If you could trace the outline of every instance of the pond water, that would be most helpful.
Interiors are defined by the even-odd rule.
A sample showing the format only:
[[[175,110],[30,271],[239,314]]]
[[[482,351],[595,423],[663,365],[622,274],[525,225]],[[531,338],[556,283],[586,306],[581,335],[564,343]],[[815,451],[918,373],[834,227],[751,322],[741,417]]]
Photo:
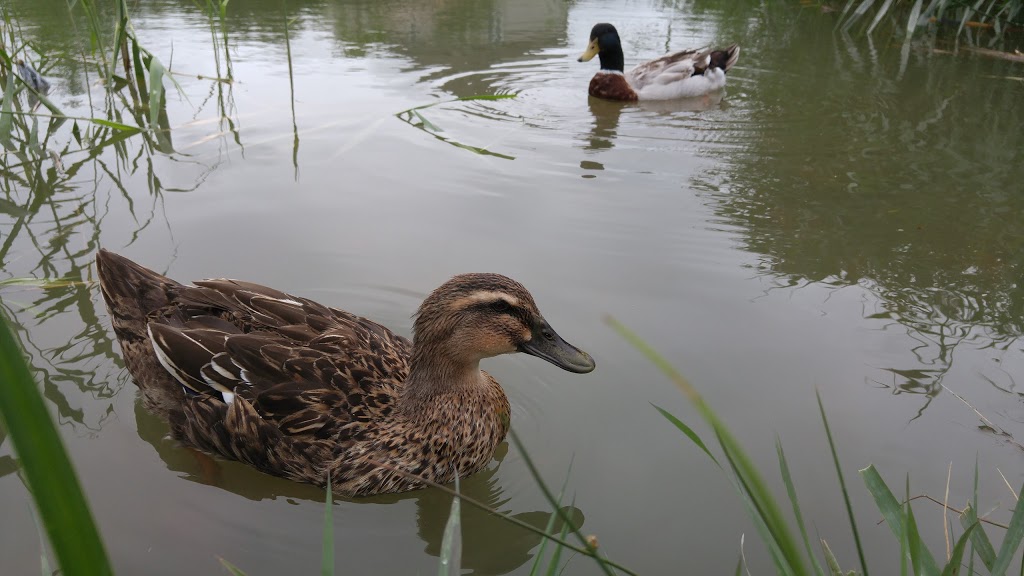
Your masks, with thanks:
[[[61,170],[42,152],[4,155],[0,217],[0,280],[28,277],[92,281],[94,252],[102,245],[180,280],[225,276],[256,281],[356,312],[409,336],[412,312],[429,291],[457,272],[499,271],[523,282],[560,335],[594,355],[599,369],[581,377],[523,355],[484,361],[513,403],[513,423],[550,486],[566,477],[573,515],[611,558],[641,573],[720,573],[734,569],[741,547],[757,573],[771,572],[768,556],[725,475],[651,407],[658,404],[712,438],[680,391],[605,323],[608,314],[628,326],[672,361],[735,430],[782,498],[773,435],[781,437],[810,524],[849,569],[857,563],[815,398],[818,389],[828,414],[866,546],[877,570],[891,571],[899,551],[856,472],[873,463],[898,493],[909,473],[913,492],[942,498],[950,465],[950,502],[960,508],[973,491],[974,461],[979,460],[981,509],[1004,521],[1013,499],[1003,480],[1021,485],[1024,432],[1024,284],[1024,64],[978,54],[941,32],[903,43],[897,34],[835,31],[836,15],[813,5],[726,0],[679,3],[625,0],[232,1],[222,28],[191,2],[138,2],[130,16],[139,41],[169,69],[180,90],[167,81],[166,141],[136,134],[93,149],[65,123],[43,145],[61,154]],[[319,489],[272,478],[233,462],[206,462],[169,438],[167,425],[146,412],[126,372],[96,284],[88,282],[61,287],[2,286],[0,297],[38,373],[116,568],[122,574],[218,573],[220,556],[253,574],[315,574],[319,561],[324,497]],[[738,42],[743,48],[723,99],[627,105],[590,100],[585,89],[598,64],[576,62],[593,23],[615,22],[630,65],[672,49]],[[434,572],[451,498],[434,489],[404,495],[337,502],[333,515],[338,574],[409,574]],[[44,54],[52,101],[70,115],[132,121],[124,88],[112,98],[97,80],[85,19],[62,0],[12,0],[7,3],[19,37]],[[38,573],[40,545],[27,492],[9,443],[0,440],[0,572]],[[540,539],[487,514],[464,506],[464,567],[472,574],[527,574]],[[508,449],[484,472],[463,482],[466,494],[544,528],[551,512],[517,450]],[[943,550],[940,507],[922,504],[918,511],[928,542]],[[577,556],[565,573],[593,574],[593,564]],[[1021,45],[1011,36],[998,49]]]

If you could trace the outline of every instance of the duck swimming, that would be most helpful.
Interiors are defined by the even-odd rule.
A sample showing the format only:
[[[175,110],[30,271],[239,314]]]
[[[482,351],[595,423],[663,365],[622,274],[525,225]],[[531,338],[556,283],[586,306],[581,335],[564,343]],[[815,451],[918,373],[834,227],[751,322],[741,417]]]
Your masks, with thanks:
[[[595,97],[619,101],[664,100],[702,96],[721,89],[725,86],[727,72],[737,61],[741,49],[735,44],[721,50],[685,50],[639,64],[628,72],[624,72],[624,58],[619,35],[614,26],[607,23],[599,23],[592,28],[587,49],[579,58],[579,62],[590,61],[595,55],[599,57],[601,68],[590,81],[589,94]]]
[[[530,294],[520,283],[499,274],[462,274],[444,283],[424,300],[415,317],[412,342],[369,320],[267,287],[239,280],[215,279],[184,285],[111,252],[101,249],[96,256],[99,283],[128,369],[141,391],[146,407],[169,421],[173,437],[202,451],[249,464],[262,472],[324,487],[330,479],[333,491],[346,497],[408,491],[425,486],[421,479],[443,484],[485,468],[509,429],[510,404],[498,381],[478,367],[482,358],[517,352],[529,353],[573,373],[588,373],[596,367],[591,356],[563,340],[544,319]]]

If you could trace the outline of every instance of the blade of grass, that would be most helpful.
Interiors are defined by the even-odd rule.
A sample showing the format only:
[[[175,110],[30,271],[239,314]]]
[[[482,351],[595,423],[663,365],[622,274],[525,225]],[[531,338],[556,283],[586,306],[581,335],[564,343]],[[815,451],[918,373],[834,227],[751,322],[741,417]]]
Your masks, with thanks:
[[[757,520],[763,522],[764,530],[760,530],[779,571],[785,574],[807,574],[806,569],[794,538],[775,500],[760,474],[738,442],[718,416],[705,402],[696,390],[669,362],[638,336],[612,317],[605,318],[610,326],[661,370],[663,374],[676,384],[715,432],[718,441],[739,483],[745,492]]]
[[[862,477],[877,506],[896,538],[902,538],[905,530],[909,539],[912,530],[916,531],[916,526],[911,527],[904,522],[904,513],[899,503],[872,464],[859,472]],[[939,571],[934,558],[928,550],[921,546],[919,561],[926,574],[937,574]],[[912,555],[920,553],[913,550],[915,544],[912,540],[908,540],[909,549],[908,553]]]
[[[952,553],[948,562],[942,573],[942,576],[958,576],[961,565],[962,559],[966,546],[970,539],[970,535],[979,524],[976,523],[969,526],[957,541],[954,546]]]
[[[971,538],[972,547],[978,558],[980,558],[985,567],[991,572],[995,562],[996,554],[994,549],[983,527],[979,525],[977,529],[972,533]],[[961,525],[966,528],[979,523],[974,507],[969,504],[960,516]]]
[[[585,554],[593,558],[607,576],[614,576],[614,573],[598,552],[590,547],[585,537],[575,525],[564,510],[559,506],[557,501],[543,480],[539,472],[515,431],[510,428],[509,435],[524,461],[530,473],[540,488],[544,496],[553,507],[556,514],[560,516],[563,522],[569,524],[573,533],[585,550]]]
[[[917,27],[921,12],[922,4],[922,0],[916,0],[912,8],[907,22],[906,29],[907,38],[908,37],[912,36]]]
[[[910,505],[909,474],[906,478],[906,521],[905,525],[906,529],[908,549],[910,554],[911,562],[915,576],[924,574],[926,576],[938,576],[938,571],[937,566],[929,566],[925,559],[931,557],[930,551],[925,548],[921,539],[912,507]]]
[[[63,574],[70,576],[78,574],[112,574],[110,565],[86,501],[57,431],[22,354],[21,348],[7,325],[7,320],[0,315],[0,383],[0,416],[20,459],[24,473]]]
[[[460,498],[460,487],[458,475],[456,473],[455,482],[455,493],[453,497],[449,517],[444,530],[439,557],[439,576],[459,576],[461,572],[461,550],[462,544],[460,520],[461,515]]]
[[[120,131],[134,134],[142,131],[141,128],[103,119],[95,118],[91,118],[90,121],[95,124]]]
[[[587,556],[594,556],[588,546],[581,547],[552,535],[533,525],[520,519],[501,512],[473,498],[461,495],[462,501],[490,514],[499,517],[508,522],[545,539],[550,540],[558,545]],[[421,477],[386,463],[364,457],[365,461],[383,469],[412,478],[416,478],[425,485],[454,496],[456,494],[451,488]],[[630,576],[638,576],[637,573],[622,565],[607,558],[600,558],[600,561],[615,569]],[[560,518],[567,518],[566,513],[559,513]]]
[[[816,396],[819,408],[826,434],[836,472],[839,482],[851,529],[854,539],[863,576],[868,576],[868,571],[864,553],[848,493],[839,460],[837,451],[821,398],[820,391],[816,389]]]
[[[0,111],[0,142],[3,142],[6,146],[11,147],[10,143],[10,139],[13,127],[13,120],[12,107],[14,95],[14,81],[15,75],[13,70],[8,72],[7,84],[6,85],[2,107]]]
[[[688,426],[672,414],[652,403],[651,405],[657,410],[668,420],[681,431],[695,444],[717,465],[721,468],[721,465],[705,444],[693,430]]]
[[[995,560],[992,570],[993,574],[1002,574],[1008,569],[1013,558],[1024,536],[1024,505],[1021,498],[1018,498],[1008,529],[1004,537],[998,554]],[[1024,486],[1020,495],[1024,497]]]
[[[42,576],[52,576],[53,572],[48,559],[46,549],[46,541],[37,515],[34,509],[30,508],[30,512],[36,529],[40,547],[40,567]]]
[[[821,540],[823,555],[824,555],[826,564],[829,569],[831,576],[843,576],[842,570],[838,562],[826,541],[823,539]]]
[[[799,504],[796,491],[784,452],[780,437],[776,434],[776,445],[782,477],[787,490],[788,495],[792,505],[794,515],[808,556],[811,560],[814,569],[817,574],[822,575],[823,571],[812,550]]]
[[[149,113],[150,127],[155,130],[158,129],[159,121],[159,114],[164,102],[164,90],[162,81],[165,73],[164,67],[155,56],[151,58],[149,66],[150,79],[149,92]]]
[[[550,576],[556,576],[559,572],[560,557],[565,546],[556,545],[549,563],[547,575]],[[560,532],[560,537],[563,541],[567,538],[571,525],[563,522]],[[571,505],[574,507],[575,503],[575,498],[574,498]]]
[[[223,558],[218,558],[219,561],[224,568],[233,576],[247,576],[245,572],[228,561]]]
[[[335,563],[334,560],[333,515],[333,505],[331,481],[330,473],[328,475],[325,502],[325,510],[323,532],[322,555],[321,576],[333,576]]]
[[[876,13],[875,17],[872,22],[867,29],[866,34],[870,35],[875,28],[880,22],[888,11],[893,1],[894,0],[886,0]]]
[[[543,539],[538,550],[533,564],[530,571],[531,576],[537,575],[537,571],[540,567],[540,562],[544,555],[546,547],[549,541],[547,539]],[[565,479],[559,493],[557,500],[559,507],[561,507],[561,503],[565,493],[571,473],[571,469],[574,461],[571,459],[569,465],[569,470],[567,471]],[[553,513],[550,517],[545,529],[545,533],[550,533],[554,528],[555,522],[559,516]],[[564,524],[562,529],[565,529]]]

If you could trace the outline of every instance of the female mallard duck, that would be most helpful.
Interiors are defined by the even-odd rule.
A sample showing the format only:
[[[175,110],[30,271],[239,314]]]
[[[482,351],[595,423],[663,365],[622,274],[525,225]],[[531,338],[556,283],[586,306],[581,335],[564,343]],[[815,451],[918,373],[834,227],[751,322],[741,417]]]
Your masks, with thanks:
[[[424,486],[419,478],[442,484],[485,468],[509,428],[510,404],[497,381],[478,367],[482,358],[523,351],[574,373],[588,373],[596,366],[590,356],[561,339],[545,321],[529,292],[519,283],[498,274],[463,274],[450,279],[427,297],[416,314],[412,342],[367,319],[256,284],[228,279],[208,280],[184,285],[103,249],[96,255],[99,281],[128,369],[142,391],[146,406],[168,420],[174,437],[200,450],[246,463],[266,473],[322,486],[330,479],[335,493],[358,496],[410,490]]]
[[[599,56],[601,68],[591,81],[589,87],[589,94],[595,97],[618,101],[663,100],[702,96],[725,87],[726,78],[725,74],[737,61],[740,50],[736,43],[723,50],[685,50],[637,65],[627,73],[624,72],[624,60],[620,38],[614,26],[607,23],[599,23],[592,28],[588,47],[578,61],[583,62],[591,60],[595,55]]]

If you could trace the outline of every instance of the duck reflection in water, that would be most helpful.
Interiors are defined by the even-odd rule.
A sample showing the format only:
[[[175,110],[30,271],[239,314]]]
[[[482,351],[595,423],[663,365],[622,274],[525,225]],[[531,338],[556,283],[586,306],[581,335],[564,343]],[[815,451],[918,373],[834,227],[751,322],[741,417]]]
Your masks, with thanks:
[[[588,97],[588,106],[593,119],[590,133],[585,135],[583,148],[588,151],[608,150],[614,147],[621,116],[627,113],[645,124],[655,123],[650,119],[668,116],[682,112],[702,112],[721,107],[725,93],[722,89],[715,92],[692,98],[683,98],[674,100],[627,102],[610,101],[592,96]],[[591,166],[599,163],[591,161],[584,163]]]
[[[190,481],[216,487],[254,501],[284,499],[314,503],[322,502],[325,492],[317,487],[293,482],[261,473],[243,464],[217,459],[183,445],[171,437],[166,423],[146,409],[140,396],[135,403],[135,415],[140,438],[153,446],[169,470],[181,473],[181,477]],[[465,502],[461,505],[462,547],[462,568],[469,574],[482,576],[506,574],[532,560],[534,551],[541,543],[542,537]],[[452,496],[433,487],[416,491],[351,499],[333,498],[356,505],[389,505],[411,500],[416,503],[417,536],[425,543],[424,550],[430,556],[439,556],[445,528],[451,508]],[[542,530],[546,529],[554,513],[546,510],[513,513],[507,506],[511,498],[504,496],[495,473],[508,451],[508,442],[503,442],[496,450],[493,462],[481,472],[460,481],[461,495],[487,505],[490,509],[503,513]],[[577,528],[581,528],[586,520],[581,509],[567,505],[564,510]],[[563,524],[557,516],[551,529],[556,534],[561,531]],[[298,553],[316,553],[316,549]],[[341,522],[336,515],[336,527]]]

